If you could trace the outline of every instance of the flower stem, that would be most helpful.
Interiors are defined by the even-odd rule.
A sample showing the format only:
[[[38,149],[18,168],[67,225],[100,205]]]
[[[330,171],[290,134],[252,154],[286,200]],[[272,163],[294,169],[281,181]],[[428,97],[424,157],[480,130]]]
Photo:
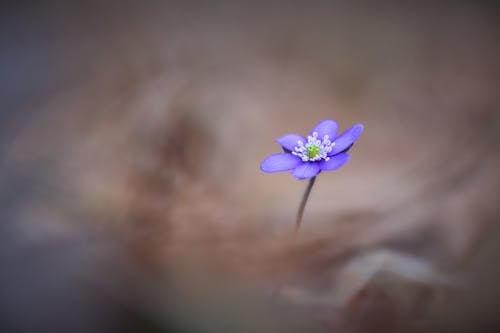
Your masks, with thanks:
[[[316,177],[311,177],[302,198],[297,214],[295,226],[295,232],[298,232],[299,229],[301,224],[305,206],[308,200],[310,193],[315,182]]]

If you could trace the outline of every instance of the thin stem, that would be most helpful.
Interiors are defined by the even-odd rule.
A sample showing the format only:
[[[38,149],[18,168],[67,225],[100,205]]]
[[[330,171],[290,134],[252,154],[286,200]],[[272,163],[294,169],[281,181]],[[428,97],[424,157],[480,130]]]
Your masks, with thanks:
[[[301,224],[305,206],[308,200],[310,193],[315,182],[316,177],[311,177],[302,198],[297,215],[295,226],[295,232],[298,232],[299,229]]]

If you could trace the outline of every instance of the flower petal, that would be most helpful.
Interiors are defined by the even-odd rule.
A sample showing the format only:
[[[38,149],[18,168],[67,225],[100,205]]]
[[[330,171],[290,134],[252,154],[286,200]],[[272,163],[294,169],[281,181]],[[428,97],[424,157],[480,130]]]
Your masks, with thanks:
[[[293,176],[299,179],[302,179],[311,178],[315,176],[321,171],[319,166],[318,163],[313,162],[311,163],[304,163],[298,166],[293,170],[292,175]]]
[[[319,123],[310,131],[310,135],[311,135],[315,132],[317,132],[320,139],[320,140],[325,136],[323,135],[328,135],[331,141],[332,140],[334,139],[336,134],[337,134],[338,126],[336,122],[332,120],[326,119],[328,120],[324,120]]]
[[[319,164],[320,169],[325,171],[328,170],[335,170],[347,163],[350,157],[348,153],[341,153],[332,157],[327,161],[322,160]]]
[[[307,143],[307,139],[300,135],[294,134],[287,134],[277,139],[276,142],[280,144],[284,149],[290,151],[294,151],[294,147],[298,145],[298,141],[302,141],[304,144]]]
[[[332,151],[327,155],[331,156],[339,153],[345,150],[354,143],[361,134],[364,128],[362,124],[357,124],[346,130],[339,136],[334,140],[335,144]]]
[[[261,164],[261,170],[265,172],[274,172],[287,171],[295,168],[303,163],[301,159],[291,154],[287,153],[276,153],[278,154],[273,154],[267,157]]]

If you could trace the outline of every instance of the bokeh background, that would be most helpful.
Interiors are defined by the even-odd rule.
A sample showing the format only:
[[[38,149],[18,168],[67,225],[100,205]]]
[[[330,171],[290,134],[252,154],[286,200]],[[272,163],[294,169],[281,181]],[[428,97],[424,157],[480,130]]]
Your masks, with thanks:
[[[474,332],[498,329],[498,236],[500,181],[499,139],[500,133],[499,93],[500,76],[499,11],[492,2],[233,2],[103,2],[3,4],[0,19],[0,324],[4,332],[357,332]],[[320,174],[312,192],[299,235],[293,235],[293,222],[305,183],[286,174],[263,174],[258,167],[264,157],[281,149],[273,140],[286,133],[304,133],[325,117],[337,120],[342,130],[360,122],[366,129],[352,150],[350,163],[338,171]]]

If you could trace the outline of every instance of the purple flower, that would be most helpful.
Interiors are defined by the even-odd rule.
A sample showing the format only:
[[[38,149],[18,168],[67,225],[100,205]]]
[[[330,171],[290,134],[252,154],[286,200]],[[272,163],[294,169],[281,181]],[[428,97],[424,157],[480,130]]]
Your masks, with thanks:
[[[301,179],[305,179],[314,177],[322,171],[335,170],[339,168],[349,160],[349,155],[347,152],[363,131],[363,124],[357,124],[346,130],[340,135],[336,137],[338,126],[335,121],[326,119],[320,122],[312,129],[307,138],[296,134],[288,134],[281,137],[276,140],[282,147],[285,152],[269,155],[261,164],[261,171],[272,173],[292,170],[292,176]]]

